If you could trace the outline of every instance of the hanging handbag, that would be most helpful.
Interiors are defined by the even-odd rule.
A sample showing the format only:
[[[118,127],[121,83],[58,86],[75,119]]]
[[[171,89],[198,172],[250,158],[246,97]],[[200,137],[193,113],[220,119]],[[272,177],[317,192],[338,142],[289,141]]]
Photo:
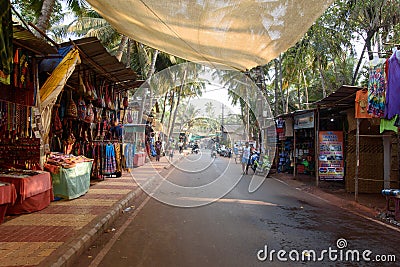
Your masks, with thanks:
[[[94,122],[94,115],[93,106],[90,102],[86,109],[86,113],[85,122],[91,123]]]
[[[78,101],[78,118],[83,121],[85,121],[86,115],[86,106],[85,102],[81,96]]]

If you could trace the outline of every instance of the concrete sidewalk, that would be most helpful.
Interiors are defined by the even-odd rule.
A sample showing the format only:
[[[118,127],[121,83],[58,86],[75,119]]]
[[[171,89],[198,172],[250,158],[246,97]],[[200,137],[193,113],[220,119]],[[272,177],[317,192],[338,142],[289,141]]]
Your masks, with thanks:
[[[62,200],[53,202],[45,209],[34,213],[15,216],[7,216],[4,223],[0,225],[0,266],[71,266],[74,261],[82,252],[86,250],[95,239],[108,228],[111,224],[135,198],[139,197],[143,193],[129,172],[124,172],[121,178],[110,178],[97,182],[93,182],[85,195],[73,200]],[[160,162],[150,161],[144,165],[131,170],[134,177],[147,183],[151,182],[151,173],[154,174],[154,169],[159,172],[172,166],[167,157],[162,157]],[[184,156],[176,153],[173,160],[178,162]]]

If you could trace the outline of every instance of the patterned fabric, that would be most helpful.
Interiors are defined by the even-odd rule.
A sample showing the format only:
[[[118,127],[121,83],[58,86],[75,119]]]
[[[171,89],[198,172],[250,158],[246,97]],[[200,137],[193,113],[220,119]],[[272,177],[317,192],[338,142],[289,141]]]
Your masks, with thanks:
[[[117,172],[121,172],[122,171],[121,162],[121,148],[119,143],[115,143],[114,147],[115,151],[116,163],[116,170]]]
[[[125,162],[126,168],[133,168],[133,163],[135,152],[135,144],[129,143],[127,144],[126,145],[124,151],[125,158],[126,164]]]
[[[378,118],[384,117],[385,107],[385,92],[386,88],[385,79],[384,64],[378,64],[374,66],[371,66],[369,71],[368,92],[368,113],[373,115],[375,117],[380,117]]]
[[[106,154],[104,168],[103,174],[110,175],[108,174],[112,174],[116,172],[116,162],[114,145],[112,144],[107,144],[106,147]]]
[[[11,6],[9,0],[2,0],[0,3],[0,36],[3,36],[0,39],[0,82],[5,84],[10,85],[10,78],[12,69],[13,57],[13,48],[12,44],[13,34],[12,25]]]
[[[396,50],[388,61],[388,80],[386,96],[386,107],[385,114],[388,119],[390,119],[397,114],[400,114],[400,63],[396,56]]]

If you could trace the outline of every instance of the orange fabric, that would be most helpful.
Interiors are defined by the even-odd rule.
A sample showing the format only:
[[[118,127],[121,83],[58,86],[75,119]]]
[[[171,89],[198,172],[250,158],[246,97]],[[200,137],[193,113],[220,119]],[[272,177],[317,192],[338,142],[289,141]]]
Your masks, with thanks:
[[[370,114],[367,112],[368,108],[368,90],[360,90],[356,92],[355,107],[355,118],[373,118],[372,114]]]

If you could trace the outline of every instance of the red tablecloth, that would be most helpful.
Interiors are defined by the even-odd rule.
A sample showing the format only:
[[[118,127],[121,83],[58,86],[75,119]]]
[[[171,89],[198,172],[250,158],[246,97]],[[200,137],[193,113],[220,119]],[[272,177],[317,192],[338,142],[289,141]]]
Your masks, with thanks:
[[[7,204],[14,204],[17,197],[15,186],[11,183],[4,183],[0,182],[0,205]]]
[[[54,198],[52,187],[51,177],[49,172],[35,171],[39,174],[30,176],[21,174],[22,175],[12,175],[0,174],[0,181],[12,183],[15,187],[17,198],[14,205],[7,208],[6,214],[17,214],[28,213],[36,211],[43,209],[49,205]]]
[[[0,224],[3,222],[7,209],[8,206],[14,204],[17,197],[16,191],[14,185],[10,183],[6,183],[0,182]]]
[[[50,173],[41,171],[34,171],[39,174],[31,176],[21,175],[10,175],[0,174],[0,181],[7,182],[14,184],[15,188],[20,199],[22,201],[30,197],[46,191],[52,188],[52,183]]]

